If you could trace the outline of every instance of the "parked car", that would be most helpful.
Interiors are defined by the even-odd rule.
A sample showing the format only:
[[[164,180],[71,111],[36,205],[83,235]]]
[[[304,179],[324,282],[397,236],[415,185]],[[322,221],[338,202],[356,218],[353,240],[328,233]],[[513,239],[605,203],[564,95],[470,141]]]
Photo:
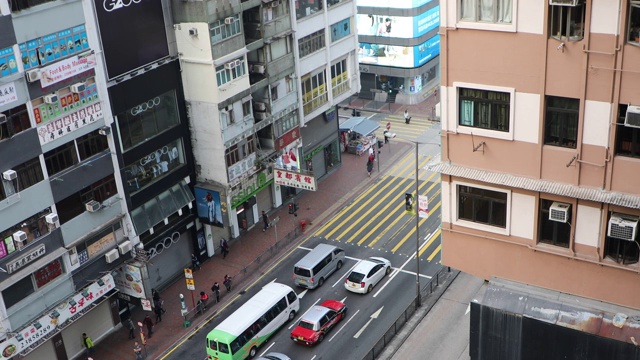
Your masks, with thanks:
[[[270,352],[256,359],[257,360],[291,360],[291,358],[284,354],[275,352]]]
[[[326,334],[339,322],[346,316],[347,306],[342,302],[335,300],[326,300],[321,304],[313,307],[303,315],[298,324],[291,333],[291,339],[295,342],[309,346],[322,342]]]
[[[367,259],[360,260],[348,275],[345,281],[345,288],[350,291],[363,294],[371,292],[374,286],[383,279],[385,275],[388,275],[391,271],[391,264],[389,260],[381,257],[371,257]]]

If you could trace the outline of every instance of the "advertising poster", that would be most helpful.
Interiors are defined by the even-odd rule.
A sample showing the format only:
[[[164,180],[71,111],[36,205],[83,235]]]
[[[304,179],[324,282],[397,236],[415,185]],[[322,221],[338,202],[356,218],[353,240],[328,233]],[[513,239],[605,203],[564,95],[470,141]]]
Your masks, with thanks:
[[[407,68],[412,68],[422,66],[432,59],[439,55],[440,45],[440,39],[438,34],[436,36],[417,46],[410,47],[386,45],[367,43],[360,43],[358,57],[360,64],[366,64]]]
[[[142,273],[139,267],[133,264],[124,264],[116,269],[117,274],[114,279],[117,288],[123,293],[131,296],[135,298],[145,298],[145,293],[142,278]]]
[[[223,224],[219,192],[203,188],[195,187],[194,190],[198,216],[202,222],[219,227],[223,227]]]
[[[372,15],[374,14],[357,14],[356,20],[358,35],[363,35],[382,36],[398,38],[417,38],[439,27],[440,6],[436,6],[418,15],[406,17],[402,16]]]
[[[418,214],[420,218],[425,218],[425,219],[429,217],[428,202],[428,196],[420,195],[419,194],[418,201]]]
[[[148,1],[94,0],[109,80],[162,58],[169,56],[169,50],[165,26],[162,1]]]

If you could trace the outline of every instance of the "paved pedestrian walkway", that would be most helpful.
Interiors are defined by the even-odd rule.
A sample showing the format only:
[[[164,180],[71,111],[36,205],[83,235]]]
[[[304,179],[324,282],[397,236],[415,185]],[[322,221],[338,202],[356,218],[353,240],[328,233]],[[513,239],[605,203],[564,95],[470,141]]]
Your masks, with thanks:
[[[380,158],[380,172],[375,171],[371,177],[367,176],[366,165],[367,157],[342,153],[342,164],[319,181],[317,192],[305,191],[294,200],[299,204],[298,218],[288,214],[287,205],[269,212],[270,220],[280,216],[280,221],[265,232],[262,231],[262,222],[258,222],[255,226],[236,239],[229,241],[230,252],[224,260],[216,248],[216,255],[203,263],[201,269],[194,272],[196,288],[195,297],[202,291],[206,291],[211,296],[206,310],[202,315],[194,317],[189,327],[183,328],[183,319],[180,314],[180,303],[179,294],[184,294],[187,306],[192,309],[191,293],[187,290],[182,276],[178,276],[175,282],[165,289],[161,289],[161,294],[167,313],[163,315],[162,321],[155,326],[152,338],[148,339],[145,349],[146,359],[156,359],[168,350],[182,338],[196,329],[224,303],[243,290],[261,271],[275,262],[279,257],[315,228],[329,220],[331,216],[373,182],[411,148],[410,144],[398,142],[391,147],[389,154]],[[128,340],[128,330],[122,327],[97,342],[93,359],[98,360],[136,359],[133,349],[134,340]],[[217,305],[210,289],[215,280],[221,284],[221,303]],[[154,315],[139,308],[132,310],[132,319],[137,323],[148,313],[155,319]],[[233,286],[231,292],[227,293],[222,284],[225,273],[233,277]],[[307,222],[305,233],[301,233],[300,224],[301,219]],[[137,340],[140,334],[136,329]]]

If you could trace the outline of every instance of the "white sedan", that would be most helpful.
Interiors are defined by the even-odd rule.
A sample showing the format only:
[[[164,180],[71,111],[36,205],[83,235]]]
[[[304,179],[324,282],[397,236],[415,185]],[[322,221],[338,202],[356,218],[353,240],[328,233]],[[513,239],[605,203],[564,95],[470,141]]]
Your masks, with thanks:
[[[371,292],[374,286],[383,279],[385,275],[388,275],[391,271],[391,264],[389,260],[381,257],[371,257],[368,259],[360,260],[346,278],[345,283],[345,288],[350,291],[363,294]]]

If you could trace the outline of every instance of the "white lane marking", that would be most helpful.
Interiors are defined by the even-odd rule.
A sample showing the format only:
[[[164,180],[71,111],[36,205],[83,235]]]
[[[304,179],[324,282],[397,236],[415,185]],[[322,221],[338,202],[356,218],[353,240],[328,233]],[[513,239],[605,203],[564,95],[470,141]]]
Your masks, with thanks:
[[[261,355],[260,353],[260,357],[264,356],[268,351],[269,349],[275,345],[275,342],[272,342],[262,353]]]
[[[349,317],[349,318],[338,330],[329,340],[330,341],[337,336],[348,323],[359,313],[360,309],[358,309],[354,314]]]
[[[341,300],[342,303],[346,303],[345,302],[347,298],[346,296]]]
[[[374,319],[377,319],[381,312],[384,307],[383,305],[382,307],[375,312],[371,315],[369,320],[365,324],[354,336],[354,338],[359,338],[359,337]]]
[[[465,312],[465,315],[469,314],[470,310],[470,304],[469,304]]]
[[[403,270],[405,266],[407,266],[410,262],[415,261],[416,256],[418,252],[414,252],[412,256],[411,256],[403,263],[401,267],[397,269],[390,275],[388,279],[379,289],[373,296],[374,298],[378,296],[381,292],[391,281],[399,272]],[[424,247],[428,242],[428,240],[425,240],[419,248],[418,251]],[[413,274],[415,275],[415,271]],[[430,233],[429,236],[431,235]]]
[[[289,330],[297,324],[303,316],[315,306],[320,300],[320,298],[318,298],[301,316],[291,325],[288,328]]]
[[[309,289],[305,289],[304,291],[299,294],[298,293],[298,298],[301,299],[305,296],[308,290]]]
[[[334,287],[338,285],[339,283],[344,282],[344,279],[346,279],[348,273],[350,273],[357,264],[357,263],[350,268],[334,283],[332,287]]]

